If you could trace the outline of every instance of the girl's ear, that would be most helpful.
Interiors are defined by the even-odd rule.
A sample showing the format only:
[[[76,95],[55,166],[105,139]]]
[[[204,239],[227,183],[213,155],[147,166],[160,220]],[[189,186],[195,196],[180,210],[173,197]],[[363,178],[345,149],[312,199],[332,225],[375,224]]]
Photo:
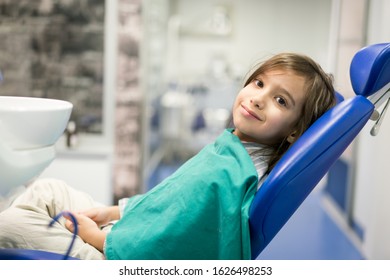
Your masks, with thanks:
[[[287,142],[289,142],[291,144],[295,142],[296,138],[296,131],[293,131],[287,138]]]

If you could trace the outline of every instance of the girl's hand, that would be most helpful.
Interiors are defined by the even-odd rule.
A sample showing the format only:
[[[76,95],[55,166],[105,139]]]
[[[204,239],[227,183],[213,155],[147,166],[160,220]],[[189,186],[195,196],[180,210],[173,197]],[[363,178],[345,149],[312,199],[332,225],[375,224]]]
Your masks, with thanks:
[[[93,246],[102,252],[103,251],[104,241],[106,236],[105,232],[101,231],[97,223],[87,216],[77,213],[73,213],[73,214],[77,220],[78,231],[78,235],[83,239],[83,241]],[[65,227],[70,231],[74,233],[74,226],[72,221],[69,216],[63,215],[66,219]]]
[[[88,217],[94,221],[99,227],[107,224],[111,221],[120,219],[119,218],[119,210],[118,206],[112,206],[108,207],[101,207],[89,209],[85,211],[80,212],[79,214],[83,214],[84,216]]]

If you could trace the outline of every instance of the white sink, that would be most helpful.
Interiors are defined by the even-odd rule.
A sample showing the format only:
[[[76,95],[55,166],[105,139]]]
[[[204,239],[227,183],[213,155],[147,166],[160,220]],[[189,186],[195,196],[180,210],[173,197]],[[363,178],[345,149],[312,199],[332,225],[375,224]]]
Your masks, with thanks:
[[[18,97],[0,96],[0,141],[4,144],[15,150],[40,148],[53,145],[63,133],[70,117],[73,106],[70,102],[59,100],[42,98],[26,97]]]
[[[36,177],[54,160],[55,156],[54,145],[64,132],[70,117],[73,108],[72,104],[66,101],[42,98],[24,97],[16,97],[0,96],[0,195],[4,195],[8,193],[10,189],[24,184]]]

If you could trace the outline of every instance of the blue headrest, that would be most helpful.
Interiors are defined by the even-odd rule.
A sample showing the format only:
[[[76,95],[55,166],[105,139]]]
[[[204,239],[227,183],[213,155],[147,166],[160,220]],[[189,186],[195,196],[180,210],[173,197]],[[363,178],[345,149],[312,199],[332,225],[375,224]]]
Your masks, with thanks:
[[[278,162],[260,188],[254,198],[249,213],[249,221],[251,236],[252,258],[256,258],[259,254],[268,244],[301,204],[307,196],[323,177],[332,165],[340,156],[360,131],[372,114],[374,107],[372,103],[362,96],[356,96],[340,103],[328,111],[311,126],[290,148]]]
[[[350,77],[353,89],[356,94],[367,97],[375,93],[386,85],[390,83],[390,43],[382,43],[378,44],[374,44],[366,47],[357,52],[353,58],[350,67]]]

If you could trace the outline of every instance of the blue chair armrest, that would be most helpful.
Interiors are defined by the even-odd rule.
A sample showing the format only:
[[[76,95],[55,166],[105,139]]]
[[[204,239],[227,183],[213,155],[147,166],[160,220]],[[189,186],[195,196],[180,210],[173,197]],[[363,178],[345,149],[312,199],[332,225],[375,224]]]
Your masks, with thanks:
[[[64,255],[50,252],[37,250],[21,249],[1,249],[0,252],[0,260],[64,260]],[[67,259],[70,260],[78,260],[78,259],[71,257],[68,256]]]

